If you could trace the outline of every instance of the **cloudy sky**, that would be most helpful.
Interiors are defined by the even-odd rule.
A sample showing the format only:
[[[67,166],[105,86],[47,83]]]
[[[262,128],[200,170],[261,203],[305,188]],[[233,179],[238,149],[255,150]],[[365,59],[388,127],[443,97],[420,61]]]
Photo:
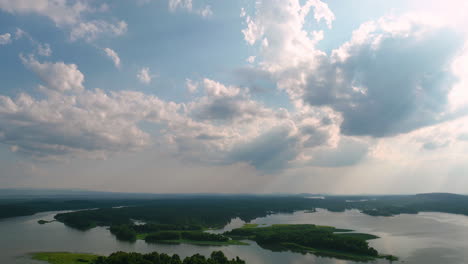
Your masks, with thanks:
[[[281,192],[340,193],[407,193],[440,191],[468,193],[468,5],[466,0],[264,0],[121,0],[117,1],[85,0],[0,0],[0,187],[67,188],[133,192],[225,192],[260,193]]]

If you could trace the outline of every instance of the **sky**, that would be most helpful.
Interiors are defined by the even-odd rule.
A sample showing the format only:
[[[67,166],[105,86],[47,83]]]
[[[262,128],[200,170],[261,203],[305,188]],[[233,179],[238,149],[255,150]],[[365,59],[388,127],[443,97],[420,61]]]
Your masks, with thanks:
[[[468,193],[468,4],[466,0],[255,0],[117,0],[0,0],[0,187],[5,188],[66,188],[124,192],[177,193],[306,193],[361,194],[443,192]]]

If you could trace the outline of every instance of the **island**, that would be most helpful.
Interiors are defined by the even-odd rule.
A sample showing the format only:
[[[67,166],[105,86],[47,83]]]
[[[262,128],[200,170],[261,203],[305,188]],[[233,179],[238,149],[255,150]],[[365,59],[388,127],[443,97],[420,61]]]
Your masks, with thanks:
[[[224,233],[224,235],[234,238],[241,239],[247,239],[255,241],[263,248],[275,251],[282,251],[289,250],[294,252],[307,253],[311,253],[320,256],[324,256],[357,261],[370,261],[379,258],[384,258],[393,261],[399,259],[391,255],[381,255],[373,248],[369,246],[367,240],[379,238],[370,234],[357,233],[351,232],[354,230],[342,229],[338,229],[334,227],[308,224],[276,224],[271,226],[263,227],[253,224],[248,224],[240,228]]]
[[[50,264],[82,264],[86,263],[91,264],[120,264],[124,263],[139,264],[245,264],[245,261],[237,257],[230,260],[226,257],[222,251],[215,251],[211,253],[210,257],[206,258],[205,256],[198,254],[184,258],[183,261],[177,254],[171,255],[163,253],[154,252],[146,254],[137,253],[133,252],[129,253],[119,251],[111,254],[108,257],[91,254],[60,252],[40,252],[32,254],[32,259],[37,260],[44,261]]]

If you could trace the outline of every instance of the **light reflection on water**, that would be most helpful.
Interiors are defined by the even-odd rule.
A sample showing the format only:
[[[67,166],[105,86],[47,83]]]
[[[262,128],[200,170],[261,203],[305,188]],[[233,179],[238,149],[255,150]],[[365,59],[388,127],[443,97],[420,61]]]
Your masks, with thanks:
[[[24,255],[30,252],[45,251],[66,251],[96,253],[106,255],[119,250],[126,251],[147,252],[156,251],[171,254],[178,254],[183,257],[197,253],[208,255],[214,250],[222,250],[229,257],[239,256],[251,264],[282,264],[286,263],[297,264],[309,263],[326,264],[348,264],[356,262],[319,257],[309,254],[304,255],[290,252],[272,252],[261,248],[253,242],[248,246],[225,246],[221,247],[186,245],[151,245],[141,241],[130,243],[117,241],[106,228],[100,227],[84,232],[79,231],[69,228],[58,222],[40,225],[36,222],[40,219],[52,220],[55,213],[49,212],[30,216],[0,220],[0,263],[37,264]],[[438,264],[454,264],[465,263],[468,257],[468,216],[438,213],[423,213],[416,215],[400,215],[392,217],[374,217],[362,214],[355,210],[337,213],[319,209],[316,213],[297,212],[292,214],[278,214],[256,219],[251,222],[263,225],[267,225],[279,223],[328,225],[377,235],[382,238],[370,241],[371,245],[383,253],[398,255],[405,263]],[[243,226],[244,222],[239,219],[234,220],[222,230],[212,231],[219,232]],[[389,263],[386,261],[380,260],[371,263]]]

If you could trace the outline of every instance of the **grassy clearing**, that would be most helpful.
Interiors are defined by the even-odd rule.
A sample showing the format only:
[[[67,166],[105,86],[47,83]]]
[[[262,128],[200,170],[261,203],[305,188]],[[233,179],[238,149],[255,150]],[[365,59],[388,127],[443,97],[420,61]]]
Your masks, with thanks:
[[[80,253],[58,252],[40,252],[32,254],[32,259],[36,260],[45,261],[51,264],[79,264],[90,263],[96,259],[99,255]]]
[[[150,235],[147,233],[139,233],[141,234],[137,234],[136,237],[137,240],[145,240],[146,236]]]

